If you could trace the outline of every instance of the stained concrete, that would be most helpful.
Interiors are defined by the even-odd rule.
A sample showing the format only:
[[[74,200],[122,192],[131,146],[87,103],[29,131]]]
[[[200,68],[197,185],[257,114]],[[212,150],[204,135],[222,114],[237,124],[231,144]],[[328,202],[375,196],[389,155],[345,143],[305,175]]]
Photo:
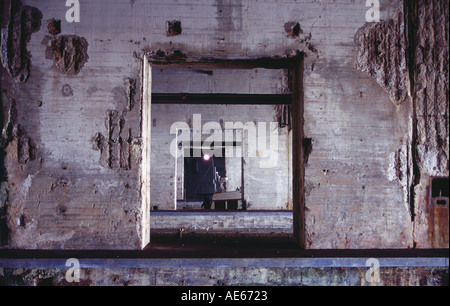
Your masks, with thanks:
[[[8,120],[2,120],[2,168],[6,173],[1,176],[7,186],[8,201],[2,204],[1,217],[8,233],[0,235],[8,249],[140,249],[151,231],[144,220],[148,220],[150,212],[142,204],[141,168],[142,128],[143,58],[149,52],[174,58],[282,58],[297,52],[304,54],[303,88],[304,102],[304,138],[309,140],[308,162],[305,166],[305,247],[310,249],[425,248],[446,248],[445,239],[436,239],[436,233],[445,237],[445,231],[435,231],[428,196],[428,189],[432,176],[448,177],[448,66],[448,3],[440,1],[381,1],[381,24],[366,25],[366,1],[319,2],[307,0],[278,2],[264,2],[251,0],[182,2],[178,1],[83,1],[80,24],[65,22],[66,6],[49,1],[22,0],[20,7],[28,13],[18,18],[15,9],[2,11],[2,112],[5,119],[17,109],[17,116],[12,116],[17,133],[9,133]],[[171,85],[172,75],[164,70],[153,73],[154,82],[167,92],[193,91],[216,92],[230,89],[216,84],[230,82],[237,92],[284,93],[291,88],[292,76],[284,69],[264,74],[262,83],[253,70],[237,77],[233,74],[190,73],[191,82]],[[54,36],[41,24],[50,19],[61,20],[61,33]],[[167,36],[167,21],[181,21],[182,32],[175,36]],[[49,61],[46,50],[52,40],[54,48],[50,48],[55,56]],[[157,120],[169,120],[161,113]],[[151,193],[158,193],[158,188],[150,187]],[[398,45],[408,47],[406,53]],[[361,65],[355,67],[355,57]]]
[[[88,53],[88,43],[85,38],[74,35],[62,35],[57,37],[44,37],[43,44],[47,45],[46,55],[47,59],[52,60],[54,69],[61,73],[71,75],[75,75],[79,73],[89,58]],[[51,32],[55,34],[55,31]]]
[[[151,216],[151,227],[153,237],[157,236],[182,237],[217,237],[226,236],[237,237],[241,236],[246,237],[264,237],[268,238],[279,237],[293,237],[293,215],[292,211],[237,211],[232,212],[228,211],[193,211],[167,211],[163,212],[157,211],[152,211]]]
[[[39,31],[41,26],[42,14],[40,10],[35,7],[23,5],[19,2],[13,2],[11,6],[11,19],[9,25],[1,30],[1,61],[3,65],[12,77],[18,82],[23,83],[28,80],[30,73],[31,58],[32,56],[26,46],[31,39],[32,34]]]

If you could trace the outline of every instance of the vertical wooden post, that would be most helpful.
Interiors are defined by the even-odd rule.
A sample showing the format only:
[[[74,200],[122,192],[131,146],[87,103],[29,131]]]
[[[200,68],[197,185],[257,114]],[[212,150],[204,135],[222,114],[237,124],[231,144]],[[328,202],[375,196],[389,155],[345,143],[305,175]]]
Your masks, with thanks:
[[[303,248],[305,247],[305,214],[304,191],[304,157],[303,150],[304,102],[303,79],[303,58],[299,58],[299,63],[292,69],[293,79],[292,89],[293,93],[292,110],[293,145],[292,152],[293,156],[292,160],[293,164],[293,212],[294,214],[293,219],[294,237],[299,246]]]

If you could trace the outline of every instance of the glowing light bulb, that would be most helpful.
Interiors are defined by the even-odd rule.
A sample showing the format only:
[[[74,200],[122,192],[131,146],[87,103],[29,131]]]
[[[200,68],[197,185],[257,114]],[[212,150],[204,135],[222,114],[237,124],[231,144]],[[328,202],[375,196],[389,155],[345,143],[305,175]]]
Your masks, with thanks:
[[[204,161],[209,161],[211,158],[212,157],[208,154],[204,154],[203,157]]]

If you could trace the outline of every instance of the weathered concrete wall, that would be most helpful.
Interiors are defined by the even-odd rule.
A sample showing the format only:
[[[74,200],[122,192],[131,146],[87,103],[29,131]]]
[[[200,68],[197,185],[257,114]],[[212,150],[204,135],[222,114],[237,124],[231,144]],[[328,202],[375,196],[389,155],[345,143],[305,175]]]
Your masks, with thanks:
[[[415,239],[418,245],[425,248],[449,247],[449,205],[439,207],[431,202],[430,195],[431,181],[430,177],[447,177],[447,191],[448,189],[449,167],[449,43],[449,1],[414,1],[407,4],[406,11],[409,22],[410,70],[412,101],[413,110],[411,115],[413,122],[412,130],[414,177],[411,193],[414,198],[415,220]]]
[[[414,1],[406,8],[408,25],[402,24],[403,0],[381,0],[381,25],[366,25],[366,1],[309,1],[262,2],[250,0],[159,1],[82,1],[79,23],[67,23],[65,17],[68,8],[63,1],[22,0],[24,7],[14,6],[11,14],[3,11],[2,51],[1,101],[3,110],[0,157],[6,157],[3,170],[7,172],[7,191],[1,193],[0,222],[2,244],[12,248],[62,249],[67,248],[139,248],[143,245],[141,220],[146,212],[141,209],[140,176],[139,172],[141,139],[140,97],[141,61],[144,50],[171,52],[216,57],[246,57],[283,56],[295,49],[305,52],[304,91],[305,100],[304,137],[311,140],[311,150],[305,170],[306,234],[309,248],[382,248],[443,247],[432,243],[427,196],[428,176],[448,176],[448,1]],[[370,33],[380,47],[374,71],[357,66],[358,61],[368,59],[361,50],[371,44],[361,44],[361,33]],[[381,48],[397,41],[411,51],[398,54],[396,62],[385,61],[395,50]],[[285,79],[273,76],[275,92],[283,92]],[[182,31],[170,30],[166,27],[174,20],[180,20]],[[55,30],[53,19],[61,21],[61,30]],[[402,103],[406,79],[408,96]],[[382,69],[396,73],[372,73]],[[400,39],[404,30],[408,39]],[[17,15],[23,9],[29,13]]]
[[[367,267],[361,266],[354,262],[365,263],[365,259],[355,259],[334,260],[335,266],[331,267],[321,267],[308,260],[303,260],[281,259],[265,259],[257,261],[245,259],[205,260],[174,259],[170,260],[135,260],[130,264],[123,260],[121,265],[117,261],[109,260],[108,268],[102,267],[104,263],[100,260],[92,264],[83,266],[80,272],[80,283],[68,283],[66,279],[67,268],[61,267],[30,268],[25,266],[20,268],[0,267],[0,285],[7,286],[188,286],[337,286],[448,286],[448,267],[381,267],[379,271],[379,282],[369,282],[366,276],[369,271]],[[170,299],[176,300],[181,297],[173,297],[175,293],[172,289]]]
[[[25,46],[31,55],[30,74],[25,83],[9,82],[6,73],[3,74],[2,93],[3,106],[7,113],[4,132],[8,181],[8,195],[7,216],[9,232],[8,247],[24,249],[59,248],[141,248],[141,222],[139,174],[136,160],[140,155],[140,149],[134,150],[135,138],[140,137],[139,110],[139,98],[129,94],[130,76],[139,77],[139,64],[122,66],[120,56],[110,60],[102,56],[102,50],[95,46],[97,34],[101,35],[101,30],[91,31],[95,24],[90,22],[75,24],[65,22],[66,7],[57,5],[54,1],[45,2],[31,1],[25,4],[40,12],[41,27],[30,38]],[[101,135],[105,135],[105,142],[111,144],[111,151],[119,147],[116,143],[123,142],[124,151],[131,152],[131,157],[126,167],[119,167],[112,156],[109,165],[102,157],[101,150],[109,145],[100,142]],[[61,20],[61,34],[54,36],[55,32],[48,29],[47,21],[53,19]],[[120,122],[111,122],[111,113],[120,117]],[[131,54],[129,62],[133,64],[135,60]],[[27,24],[28,20],[21,20],[22,24]]]
[[[449,95],[448,62],[449,58],[448,37],[448,1],[405,1],[403,7],[400,6],[392,19],[362,28],[355,37],[355,41],[358,46],[358,53],[356,59],[356,67],[360,70],[372,75],[383,88],[390,94],[392,101],[400,107],[410,109],[406,117],[409,122],[409,131],[396,152],[392,154],[391,178],[402,183],[405,206],[409,207],[413,228],[414,245],[421,247],[448,247],[448,204],[440,207],[432,202],[430,191],[433,177],[446,177],[448,183],[449,169],[449,144],[448,123]]]

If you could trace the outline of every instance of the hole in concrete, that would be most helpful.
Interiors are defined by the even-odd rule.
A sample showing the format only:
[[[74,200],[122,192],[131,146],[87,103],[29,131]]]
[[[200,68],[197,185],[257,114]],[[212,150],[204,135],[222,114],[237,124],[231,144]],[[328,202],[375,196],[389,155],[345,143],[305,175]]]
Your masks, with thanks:
[[[438,200],[437,199],[436,204],[445,206],[446,204],[447,206],[447,201],[443,200]]]
[[[55,36],[61,33],[61,20],[59,20],[51,19],[47,21],[47,29],[48,33],[54,36]]]
[[[26,226],[26,224],[25,215],[22,214],[21,216],[16,219],[17,225],[20,228],[25,228]]]
[[[301,28],[300,24],[297,22],[289,22],[285,24],[285,30],[289,37],[297,37],[304,32],[303,31]]]
[[[449,179],[447,178],[433,178],[432,181],[431,188],[432,200],[435,205],[443,206],[447,206],[449,203]]]
[[[73,96],[73,91],[71,87],[69,86],[71,85],[66,84],[64,85],[63,85],[62,89],[62,93],[63,97],[66,97]]]
[[[439,196],[445,197],[449,197],[449,179],[447,178],[434,178],[432,182],[432,197],[441,197]]]
[[[69,75],[77,75],[88,61],[89,57],[87,53],[88,49],[88,43],[85,38],[74,35],[62,35],[53,37],[47,36],[42,43],[47,46],[45,53],[47,59],[53,60],[53,66],[57,72]]]
[[[167,24],[167,35],[170,36],[176,36],[181,34],[182,32],[182,30],[181,21],[177,21],[175,20],[173,21],[168,21]]]
[[[63,205],[59,205],[58,207],[58,211],[60,214],[64,214],[66,213],[68,209],[67,207]]]

